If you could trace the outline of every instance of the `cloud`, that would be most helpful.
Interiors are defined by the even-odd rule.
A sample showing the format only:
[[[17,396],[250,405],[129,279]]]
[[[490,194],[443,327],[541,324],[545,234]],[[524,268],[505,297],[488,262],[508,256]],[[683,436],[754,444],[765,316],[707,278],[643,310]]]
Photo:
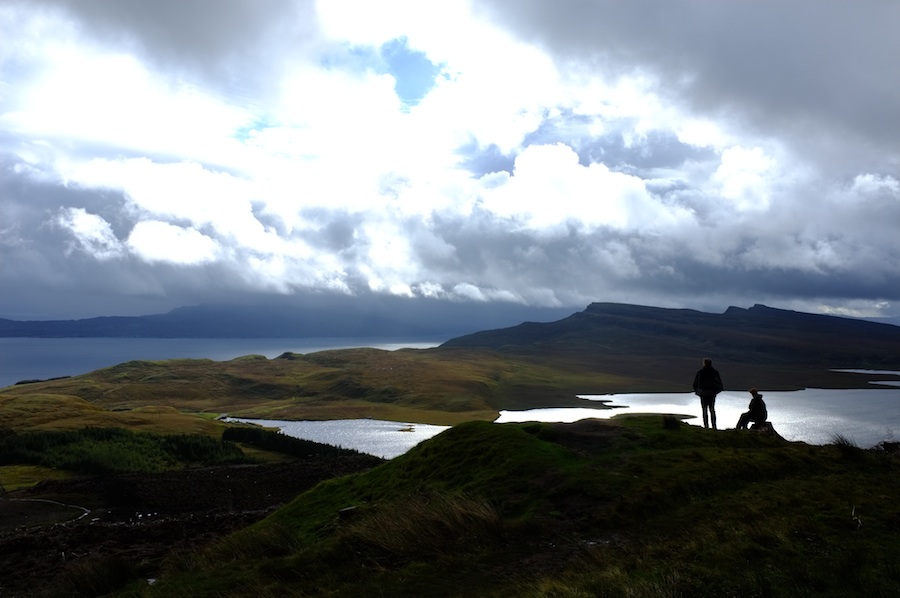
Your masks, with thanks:
[[[216,242],[195,229],[178,227],[165,222],[153,221],[142,221],[135,226],[127,241],[130,250],[141,259],[151,263],[161,261],[177,264],[188,265],[200,264],[214,260],[219,249]]]
[[[785,5],[774,0],[723,3],[685,2],[661,7],[648,0],[632,2],[562,0],[551,5],[538,1],[488,0],[480,5],[491,12],[495,23],[543,47],[577,67],[592,66],[625,76],[637,72],[658,81],[658,88],[679,100],[690,111],[735,121],[766,135],[787,136],[800,150],[812,152],[832,166],[857,167],[861,160],[897,165],[898,154],[894,142],[900,132],[900,118],[894,108],[900,101],[900,88],[894,57],[900,54],[900,41],[892,26],[900,19],[900,7],[896,3],[867,0],[851,4],[837,0],[802,0]],[[866,151],[854,157],[845,154],[848,143]]]
[[[96,259],[103,261],[118,257],[124,253],[120,242],[115,236],[108,222],[95,214],[91,214],[80,208],[69,208],[62,211],[58,218],[57,223],[60,227],[70,231],[76,246]]]
[[[42,33],[56,33],[83,46],[91,46],[133,56],[155,71],[166,73],[173,79],[199,79],[226,95],[238,98],[255,95],[268,86],[263,80],[280,67],[287,51],[316,43],[314,4],[308,1],[283,2],[277,7],[263,7],[251,0],[192,1],[158,0],[151,5],[139,0],[32,0],[15,2],[7,3],[6,11]]]
[[[249,1],[37,0],[0,5],[0,283],[17,289],[11,310],[54,309],[53,296],[64,289],[70,312],[194,304],[208,297],[326,292],[578,307],[597,300],[717,309],[760,302],[812,311],[890,313],[899,299],[900,156],[894,142],[900,132],[900,83],[895,75],[897,7],[887,2],[703,3],[482,1],[426,5],[411,0],[256,3]]]
[[[491,212],[501,217],[524,220],[526,226],[539,230],[556,227],[567,222],[576,222],[589,229],[600,227],[647,231],[684,223],[691,218],[685,210],[664,205],[649,193],[644,180],[632,175],[611,171],[602,163],[594,163],[583,167],[573,149],[558,143],[553,145],[531,145],[516,156],[513,177],[498,185],[496,177],[489,177],[488,188],[484,190],[482,205]]]
[[[761,147],[747,148],[737,146],[727,148],[722,152],[719,165],[711,178],[711,182],[718,187],[718,194],[724,199],[730,201],[733,207],[740,211],[752,210],[761,211],[770,206],[771,194],[769,187],[769,176],[775,165],[773,160],[767,156]]]

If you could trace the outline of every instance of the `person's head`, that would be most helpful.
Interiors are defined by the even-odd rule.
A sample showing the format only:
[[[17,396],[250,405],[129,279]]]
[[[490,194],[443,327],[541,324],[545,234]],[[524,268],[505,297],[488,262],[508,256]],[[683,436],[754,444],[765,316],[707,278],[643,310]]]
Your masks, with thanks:
[[[753,388],[749,389],[749,393],[755,398],[761,398],[763,395],[758,392],[757,388]]]
[[[712,361],[711,358],[707,358],[709,357],[703,359],[703,366],[705,367],[709,367],[712,365]]]

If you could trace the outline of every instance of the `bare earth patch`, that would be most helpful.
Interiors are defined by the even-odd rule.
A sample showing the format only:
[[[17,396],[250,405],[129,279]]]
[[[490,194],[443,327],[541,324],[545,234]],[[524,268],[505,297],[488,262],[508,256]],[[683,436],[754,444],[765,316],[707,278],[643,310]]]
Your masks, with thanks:
[[[382,462],[378,457],[361,456],[316,457],[289,463],[204,468],[150,475],[123,475],[42,482],[33,488],[9,493],[7,499],[0,501],[0,595],[7,598],[41,596],[64,580],[69,570],[88,560],[116,560],[127,563],[147,577],[153,577],[162,559],[170,555],[198,548],[256,521],[322,480],[366,470]],[[91,512],[80,518],[84,511],[78,507],[86,507]],[[37,503],[34,499],[53,501]]]

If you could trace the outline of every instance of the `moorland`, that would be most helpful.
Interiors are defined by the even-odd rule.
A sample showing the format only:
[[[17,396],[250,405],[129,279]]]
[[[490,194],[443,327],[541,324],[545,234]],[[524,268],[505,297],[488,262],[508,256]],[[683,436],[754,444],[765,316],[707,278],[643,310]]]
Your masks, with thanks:
[[[594,304],[566,319],[466,335],[434,349],[388,351],[353,349],[269,358],[249,356],[225,362],[182,360],[125,363],[77,377],[20,384],[0,390],[0,430],[4,430],[0,481],[9,497],[53,500],[60,504],[41,513],[20,512],[27,503],[5,500],[0,541],[8,556],[0,586],[10,595],[311,596],[324,595],[720,596],[893,595],[900,589],[898,463],[890,443],[865,451],[838,437],[830,447],[810,446],[760,434],[703,430],[664,416],[581,421],[575,424],[490,424],[500,409],[582,405],[575,393],[684,391],[703,356],[713,357],[729,388],[861,387],[867,379],[839,368],[900,370],[900,327],[757,307],[718,314],[611,304]],[[352,454],[326,454],[307,446],[298,451],[235,432],[217,417],[222,414],[275,419],[332,419],[362,417],[454,425],[446,432],[389,462]]]

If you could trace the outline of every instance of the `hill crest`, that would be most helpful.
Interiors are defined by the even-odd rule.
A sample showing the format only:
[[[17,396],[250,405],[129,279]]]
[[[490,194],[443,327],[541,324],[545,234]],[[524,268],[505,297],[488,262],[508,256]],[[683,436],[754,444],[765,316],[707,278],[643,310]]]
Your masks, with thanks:
[[[646,357],[651,356],[709,356],[737,363],[833,368],[852,367],[878,369],[900,369],[900,327],[883,323],[779,309],[757,304],[750,308],[730,307],[723,313],[717,314],[688,309],[674,309],[613,303],[592,303],[584,310],[558,321],[546,323],[526,322],[513,327],[479,332],[449,340],[442,347],[489,348],[503,353],[543,355],[582,355],[586,358],[596,358],[603,355]]]

